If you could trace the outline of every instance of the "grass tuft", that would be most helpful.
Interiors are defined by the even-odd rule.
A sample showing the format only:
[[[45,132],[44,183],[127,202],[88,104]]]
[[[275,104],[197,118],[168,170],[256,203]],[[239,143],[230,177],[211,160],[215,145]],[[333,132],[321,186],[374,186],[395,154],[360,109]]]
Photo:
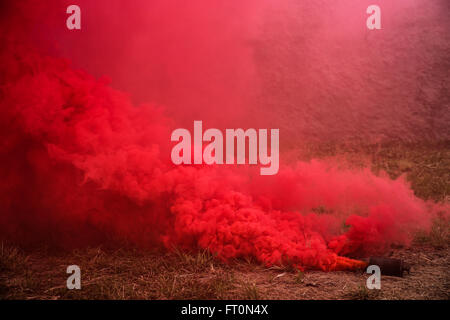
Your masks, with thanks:
[[[256,300],[261,299],[261,296],[258,288],[255,283],[245,283],[243,284],[242,293],[242,299],[247,300]]]
[[[22,271],[27,262],[28,258],[22,251],[15,246],[10,245],[2,241],[0,247],[0,271],[18,271],[16,272]]]

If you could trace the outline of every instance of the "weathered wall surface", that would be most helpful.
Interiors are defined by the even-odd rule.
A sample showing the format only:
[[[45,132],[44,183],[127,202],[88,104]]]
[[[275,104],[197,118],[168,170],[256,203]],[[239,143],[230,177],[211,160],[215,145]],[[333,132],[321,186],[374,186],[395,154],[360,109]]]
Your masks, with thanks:
[[[59,0],[46,2],[32,1],[25,2],[21,13],[27,18],[14,26],[28,24],[30,38],[51,54],[67,58],[75,68],[81,68],[98,77],[107,75],[113,87],[125,92],[137,103],[149,102],[164,106],[167,114],[179,126],[192,126],[193,120],[203,120],[206,127],[263,127],[280,128],[281,144],[297,145],[306,140],[427,140],[450,139],[450,25],[448,0],[287,0],[211,1],[138,1],[81,0],[77,2],[82,9],[82,30],[74,32],[65,29],[66,7],[71,1]],[[380,5],[382,30],[367,30],[367,7],[373,4]]]
[[[267,114],[266,119],[273,126],[280,122],[285,134],[293,139],[330,139],[334,140],[357,139],[381,140],[386,139],[413,140],[450,138],[450,20],[448,16],[450,1],[291,1],[287,0],[281,5],[276,4],[267,12],[262,36],[255,46],[255,57],[263,87],[260,103]],[[381,7],[382,30],[369,31],[366,27],[366,7],[376,3]]]

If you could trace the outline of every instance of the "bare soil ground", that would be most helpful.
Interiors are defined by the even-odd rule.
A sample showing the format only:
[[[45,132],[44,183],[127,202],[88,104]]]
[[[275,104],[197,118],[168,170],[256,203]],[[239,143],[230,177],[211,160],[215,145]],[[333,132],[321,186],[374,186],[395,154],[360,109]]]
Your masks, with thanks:
[[[241,260],[225,265],[206,252],[193,253],[148,251],[127,246],[115,249],[98,247],[81,249],[63,253],[52,251],[43,246],[40,250],[26,251],[8,242],[0,243],[0,299],[450,299],[450,227],[448,219],[436,219],[430,234],[418,234],[412,247],[394,247],[385,255],[403,259],[412,266],[411,273],[402,277],[382,276],[381,290],[368,290],[365,285],[368,275],[362,272],[321,272],[317,271],[301,272],[288,267],[278,267],[266,268],[251,260]],[[450,141],[436,144],[397,144],[362,146],[342,145],[312,146],[299,155],[304,159],[315,157],[324,158],[338,158],[352,166],[370,166],[374,172],[385,171],[393,178],[405,173],[418,197],[439,202],[449,202],[450,188]],[[68,290],[66,286],[66,267],[73,264],[79,265],[82,271],[82,290]]]

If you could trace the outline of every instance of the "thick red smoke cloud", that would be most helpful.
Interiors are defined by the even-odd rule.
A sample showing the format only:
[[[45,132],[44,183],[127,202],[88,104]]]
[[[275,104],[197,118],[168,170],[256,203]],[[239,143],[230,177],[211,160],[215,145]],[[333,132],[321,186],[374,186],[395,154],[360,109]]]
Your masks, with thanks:
[[[385,251],[392,243],[408,244],[414,231],[429,228],[431,216],[425,202],[416,198],[404,179],[392,180],[374,175],[369,171],[340,170],[320,161],[283,164],[276,176],[259,176],[259,170],[252,167],[174,166],[170,160],[170,132],[179,126],[177,116],[171,117],[171,105],[165,109],[155,104],[135,105],[127,94],[111,87],[108,82],[72,67],[68,61],[50,56],[47,51],[29,39],[29,26],[14,19],[4,19],[1,54],[0,129],[1,134],[0,155],[0,230],[2,237],[29,245],[50,244],[54,246],[70,247],[109,241],[126,240],[143,247],[176,247],[190,250],[209,249],[225,261],[241,257],[253,257],[264,264],[289,263],[303,269],[340,270],[357,267],[358,263],[343,257],[360,257]],[[239,94],[228,99],[230,84],[206,93],[208,104],[233,103]],[[152,68],[165,67],[173,72],[181,61],[169,55],[149,62]],[[188,73],[193,65],[199,75],[224,74],[205,64],[190,62],[179,70]],[[194,6],[191,19],[211,16],[220,22],[224,16],[222,11],[206,13]],[[193,45],[202,51],[202,42],[185,42],[180,38],[180,50],[188,50],[188,58],[196,60],[194,52],[186,48]],[[9,10],[29,10],[25,4],[23,9],[13,5]],[[209,81],[198,76],[198,86]],[[165,17],[163,25],[169,27],[170,17]],[[195,98],[197,93],[186,101],[189,107]],[[318,214],[314,209],[325,208],[326,213]],[[163,91],[168,90],[169,84],[162,81]],[[174,10],[176,18],[183,11],[179,8]],[[36,30],[33,40],[43,36]],[[224,31],[220,34],[232,36],[234,32]],[[30,2],[30,6],[41,7],[37,2]],[[174,101],[172,105],[179,106],[181,100]],[[210,119],[210,113],[205,111],[205,119]],[[224,73],[229,77],[230,82],[234,73]],[[36,22],[32,18],[29,25],[34,26]],[[146,54],[138,49],[137,56]],[[106,59],[118,56],[106,54]],[[206,102],[199,105],[206,110]],[[239,112],[239,121],[245,120]],[[85,60],[90,53],[83,53]],[[165,105],[171,101],[162,99]]]

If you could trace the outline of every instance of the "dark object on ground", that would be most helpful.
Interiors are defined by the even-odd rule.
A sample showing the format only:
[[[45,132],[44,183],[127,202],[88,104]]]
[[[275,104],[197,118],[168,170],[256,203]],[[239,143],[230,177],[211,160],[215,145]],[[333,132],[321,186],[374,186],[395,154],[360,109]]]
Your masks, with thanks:
[[[410,273],[410,265],[400,259],[389,258],[383,257],[370,257],[369,261],[369,265],[375,265],[380,266],[381,274],[385,275],[403,277],[404,270]]]

